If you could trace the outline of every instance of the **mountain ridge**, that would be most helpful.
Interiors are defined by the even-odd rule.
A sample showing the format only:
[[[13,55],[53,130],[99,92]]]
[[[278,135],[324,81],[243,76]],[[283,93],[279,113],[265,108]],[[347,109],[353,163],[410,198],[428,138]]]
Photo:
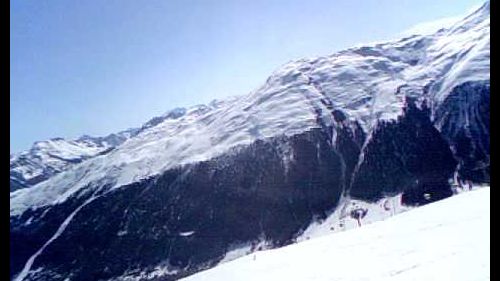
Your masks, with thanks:
[[[11,192],[11,250],[15,249],[11,269],[11,279],[59,280],[64,274],[73,280],[101,279],[106,280],[149,280],[141,273],[166,264],[173,274],[164,280],[174,280],[218,264],[237,245],[262,245],[272,248],[293,243],[312,223],[326,219],[345,203],[347,197],[369,203],[398,195],[405,206],[419,206],[451,196],[455,188],[467,182],[489,183],[489,2],[455,25],[430,35],[409,37],[372,46],[353,48],[323,57],[293,61],[277,69],[262,86],[248,95],[173,111],[146,123],[138,133],[108,153],[88,159],[32,187]],[[74,249],[64,248],[69,242],[79,246]]]

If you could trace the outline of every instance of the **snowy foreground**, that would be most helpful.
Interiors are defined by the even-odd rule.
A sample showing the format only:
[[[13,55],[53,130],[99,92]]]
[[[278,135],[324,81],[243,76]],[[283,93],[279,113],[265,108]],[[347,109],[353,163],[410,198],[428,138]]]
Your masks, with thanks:
[[[183,280],[199,281],[250,280],[306,280],[310,281],[335,280],[489,280],[490,262],[490,188],[487,187],[465,193],[397,215],[386,220],[343,232],[313,239],[278,249],[265,251],[243,257],[189,277]]]

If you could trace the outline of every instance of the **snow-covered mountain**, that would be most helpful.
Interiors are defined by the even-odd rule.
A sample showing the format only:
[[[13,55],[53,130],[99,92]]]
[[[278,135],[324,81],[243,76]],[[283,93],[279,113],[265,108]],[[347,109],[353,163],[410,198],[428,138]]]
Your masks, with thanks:
[[[111,134],[105,137],[93,137],[85,135],[75,140],[66,140],[62,138],[56,138],[46,141],[40,141],[35,143],[29,150],[16,153],[10,155],[10,191],[14,191],[18,189],[30,187],[41,182],[46,180],[56,174],[68,169],[68,168],[85,160],[100,155],[105,154],[135,134],[138,129],[130,129],[115,134]]]
[[[10,192],[14,191],[18,189],[30,187],[48,179],[53,176],[83,161],[109,152],[133,136],[168,119],[175,119],[185,114],[186,108],[177,108],[168,111],[164,114],[153,118],[139,128],[132,128],[102,137],[97,137],[84,135],[74,140],[68,140],[61,138],[55,138],[45,141],[35,142],[29,150],[19,152],[10,155]]]
[[[490,280],[490,192],[489,187],[461,194],[367,226],[342,233],[335,234],[273,250],[258,252],[181,280],[189,281],[276,280],[302,281],[307,280],[336,280],[340,281],[377,280]],[[159,270],[149,275],[167,274]]]
[[[362,208],[391,201],[401,210],[449,197],[453,192],[452,185],[461,185],[465,182],[489,183],[489,56],[490,52],[489,5],[488,1],[481,8],[457,23],[429,35],[418,35],[388,42],[353,48],[326,56],[290,62],[276,70],[262,86],[250,94],[183,109],[176,109],[149,121],[126,140],[106,153],[99,152],[28,188],[16,190],[10,194],[11,236],[11,277],[19,280],[174,280],[259,248],[271,248],[283,246],[306,237],[311,225],[350,213],[351,217],[382,218],[394,213],[395,208]],[[163,277],[146,275],[159,267],[171,273]],[[360,207],[349,210],[349,204]]]

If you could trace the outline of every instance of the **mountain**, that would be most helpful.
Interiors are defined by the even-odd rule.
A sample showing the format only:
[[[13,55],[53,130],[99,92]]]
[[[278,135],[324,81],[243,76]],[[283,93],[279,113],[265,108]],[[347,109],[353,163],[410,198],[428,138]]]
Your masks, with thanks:
[[[319,281],[336,280],[342,281],[377,280],[490,280],[490,231],[490,188],[483,188],[440,201],[368,226],[273,250],[258,252],[181,280],[189,281],[262,280],[287,280],[292,281],[315,280]],[[149,275],[160,274],[160,270]]]
[[[417,35],[393,41],[348,49],[328,56],[292,61],[277,69],[261,87],[250,94],[172,111],[147,123],[128,139],[107,153],[89,158],[33,186],[10,193],[11,280],[175,280],[244,254],[261,249],[280,247],[306,238],[312,226],[349,217],[361,224],[365,218],[381,219],[403,210],[450,197],[458,185],[489,184],[489,106],[490,54],[489,1],[479,9],[454,25],[428,35]],[[164,274],[151,276],[159,267]],[[385,202],[399,202],[385,209]]]
[[[115,134],[111,134],[105,137],[93,137],[85,135],[75,140],[66,140],[62,138],[56,138],[46,141],[37,142],[28,150],[10,155],[10,192],[14,191],[18,189],[30,187],[48,179],[54,175],[68,169],[72,166],[90,158],[107,153],[135,134],[138,129],[130,129]]]
[[[161,116],[154,117],[139,128],[132,128],[102,137],[96,137],[84,135],[75,140],[66,140],[62,138],[54,138],[50,140],[35,142],[33,146],[28,150],[17,153],[11,154],[10,159],[10,192],[14,191],[18,189],[31,187],[83,161],[109,152],[127,140],[142,131],[158,124],[167,119],[174,119],[183,115],[186,109],[184,108],[177,108],[167,112]]]

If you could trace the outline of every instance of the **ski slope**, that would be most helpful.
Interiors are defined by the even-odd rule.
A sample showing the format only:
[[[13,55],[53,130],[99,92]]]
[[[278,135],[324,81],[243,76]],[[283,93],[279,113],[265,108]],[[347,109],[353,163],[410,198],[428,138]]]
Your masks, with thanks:
[[[220,265],[214,268],[183,279],[185,281],[266,280],[309,281],[402,280],[489,280],[490,262],[490,188],[486,187],[468,192],[397,215],[386,220],[343,232],[328,235],[278,249],[259,252]]]

